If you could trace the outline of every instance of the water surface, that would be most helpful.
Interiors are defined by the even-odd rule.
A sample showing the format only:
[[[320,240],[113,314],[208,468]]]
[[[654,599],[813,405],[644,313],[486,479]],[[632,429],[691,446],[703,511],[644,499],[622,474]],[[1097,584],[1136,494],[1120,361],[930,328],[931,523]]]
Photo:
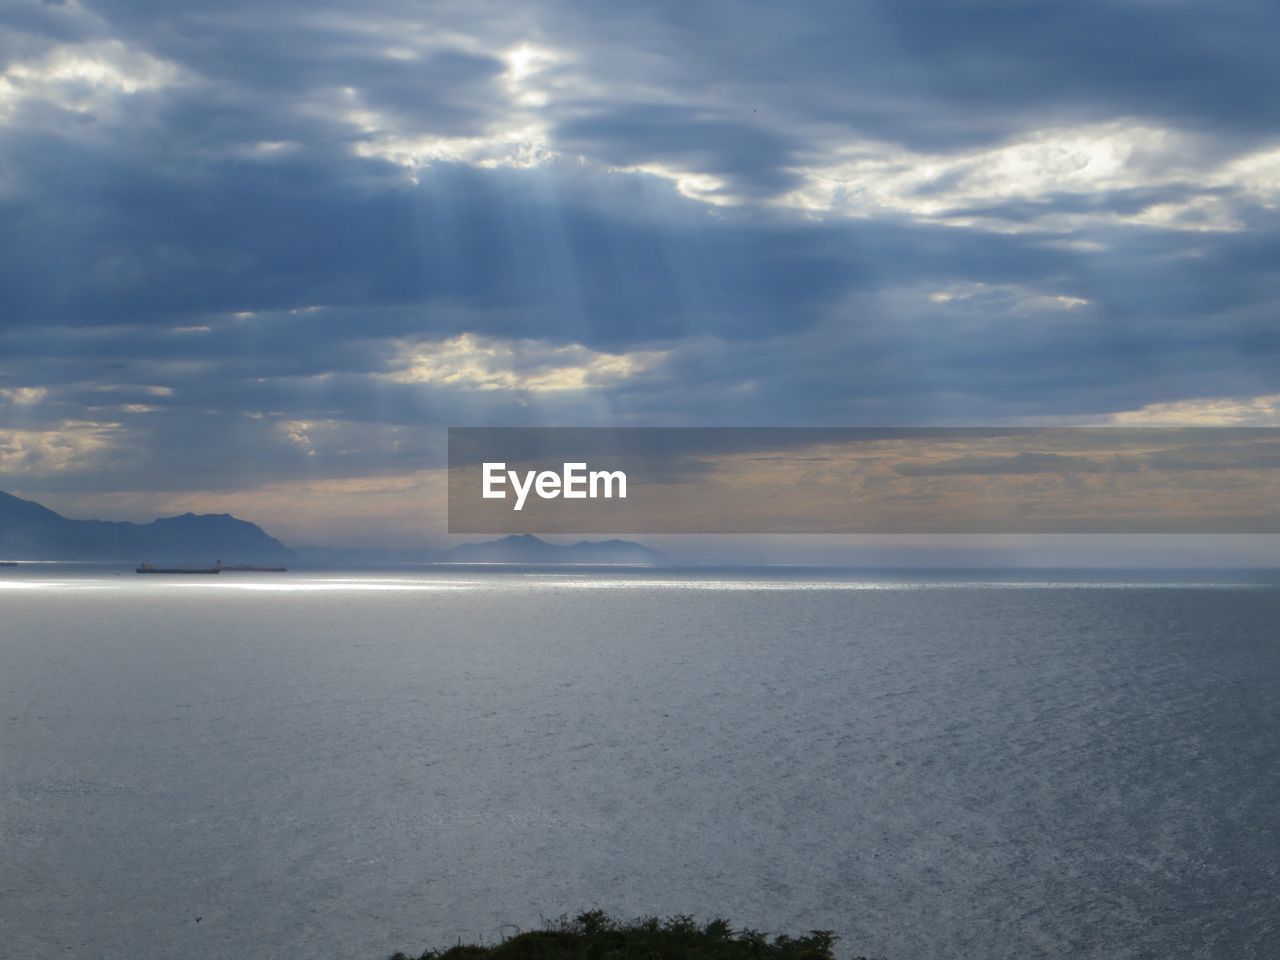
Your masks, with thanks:
[[[1062,574],[1007,575],[690,572],[420,570],[169,578],[52,566],[0,571],[0,940],[11,957],[368,957],[536,926],[541,917],[597,906],[622,915],[692,913],[775,930],[834,929],[850,951],[903,959],[1280,957],[1280,630],[1280,589],[1265,577]]]

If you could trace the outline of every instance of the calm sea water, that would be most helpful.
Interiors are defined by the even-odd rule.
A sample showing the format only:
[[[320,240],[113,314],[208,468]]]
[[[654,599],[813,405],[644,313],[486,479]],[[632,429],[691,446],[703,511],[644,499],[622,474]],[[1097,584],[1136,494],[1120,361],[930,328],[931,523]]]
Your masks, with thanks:
[[[1072,582],[1031,573],[1008,583],[930,575],[861,578],[847,574],[417,572],[152,578],[49,567],[0,573],[0,951],[13,958],[373,958],[537,926],[540,919],[596,906],[621,915],[690,913],[783,932],[831,928],[843,937],[839,951],[906,960],[941,958],[1272,958],[1280,956],[1280,586],[1202,575],[1199,582]]]

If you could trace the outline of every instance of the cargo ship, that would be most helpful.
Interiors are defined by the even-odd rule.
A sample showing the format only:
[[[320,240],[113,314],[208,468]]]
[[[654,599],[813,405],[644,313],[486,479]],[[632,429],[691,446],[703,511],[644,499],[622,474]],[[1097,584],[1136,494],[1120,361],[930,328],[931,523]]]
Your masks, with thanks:
[[[221,569],[217,566],[205,568],[183,568],[175,567],[171,568],[159,567],[143,562],[136,569],[136,573],[141,574],[219,574]]]
[[[215,567],[220,571],[243,572],[287,572],[287,568],[282,566],[260,566],[248,564],[225,564],[220,560],[216,560]]]

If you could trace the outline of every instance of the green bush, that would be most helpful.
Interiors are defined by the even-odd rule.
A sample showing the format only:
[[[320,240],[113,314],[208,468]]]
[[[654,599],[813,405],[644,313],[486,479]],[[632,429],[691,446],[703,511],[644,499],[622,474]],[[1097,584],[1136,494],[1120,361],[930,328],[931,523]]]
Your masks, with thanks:
[[[563,917],[540,930],[521,933],[490,946],[461,943],[445,950],[426,950],[416,960],[834,960],[833,947],[837,939],[831,931],[818,930],[801,937],[777,936],[771,940],[764,934],[750,928],[735,932],[727,921],[718,918],[700,926],[691,915],[676,915],[663,920],[656,917],[644,917],[628,922],[617,921],[601,911],[587,911],[571,919]],[[414,960],[408,954],[396,953],[390,960]]]

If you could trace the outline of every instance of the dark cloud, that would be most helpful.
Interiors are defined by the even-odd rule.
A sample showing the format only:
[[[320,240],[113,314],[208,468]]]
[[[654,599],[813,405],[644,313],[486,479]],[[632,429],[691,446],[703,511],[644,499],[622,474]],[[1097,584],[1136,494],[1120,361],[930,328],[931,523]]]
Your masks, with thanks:
[[[1123,116],[1153,118],[1250,137],[1270,138],[1278,99],[1278,65],[1271,48],[1280,24],[1280,12],[1272,5],[1246,0],[1212,4],[1098,0],[1061,6],[1020,0],[968,0],[939,3],[911,0],[876,5],[901,41],[901,54],[931,67],[934,94],[969,115],[1002,116],[1024,123],[1031,116],[1061,115],[1096,119]]]
[[[679,169],[703,171],[724,178],[727,183],[747,187],[749,193],[772,196],[796,185],[798,178],[785,169],[793,162],[794,145],[777,133],[743,121],[729,120],[682,106],[643,104],[621,104],[584,116],[577,116],[558,125],[554,131],[555,141],[570,150],[581,150],[618,167],[632,167],[655,163],[669,165]]]

